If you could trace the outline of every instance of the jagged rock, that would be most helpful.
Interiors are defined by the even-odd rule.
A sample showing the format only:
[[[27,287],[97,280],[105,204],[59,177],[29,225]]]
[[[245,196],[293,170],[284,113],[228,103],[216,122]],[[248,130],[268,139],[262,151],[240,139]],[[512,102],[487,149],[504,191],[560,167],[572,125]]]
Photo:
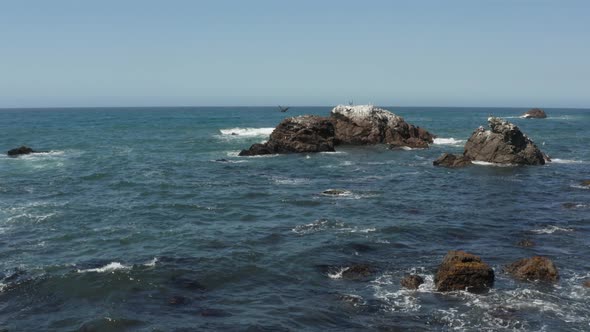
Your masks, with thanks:
[[[340,144],[363,145],[384,143],[393,146],[405,146],[413,148],[423,148],[428,147],[428,144],[433,142],[435,136],[423,129],[407,123],[403,118],[383,109],[370,105],[347,106],[343,105],[337,105],[331,112],[330,118],[334,125],[336,135],[335,140],[337,145]]]
[[[471,160],[463,155],[457,155],[445,153],[432,163],[434,166],[438,166],[452,168],[457,168],[464,167],[472,165]]]
[[[9,150],[7,153],[8,156],[14,156],[30,154],[35,152],[32,148],[25,146],[21,146],[21,147]]]
[[[418,289],[420,285],[424,283],[424,278],[418,275],[408,275],[401,280],[400,284],[404,287],[410,289]]]
[[[559,274],[557,268],[551,260],[545,257],[537,256],[529,258],[525,258],[506,266],[504,270],[515,278],[521,280],[535,281],[536,280],[548,282],[556,282],[559,278]]]
[[[481,257],[461,251],[449,251],[443,260],[436,273],[434,282],[438,291],[443,291],[466,290],[473,292],[483,291],[491,287],[494,282],[494,272],[492,268],[481,260]]]
[[[523,134],[517,126],[500,118],[494,117],[490,117],[488,120],[491,130],[486,130],[482,127],[477,128],[468,140],[465,146],[464,156],[473,160],[505,164],[545,165],[545,156],[530,139]]]
[[[286,118],[276,127],[270,136],[268,142],[261,144],[254,144],[247,150],[242,150],[239,155],[246,156],[272,154],[299,153],[330,151],[334,151],[334,127],[332,123],[328,118],[310,115]]]
[[[541,109],[537,108],[533,108],[526,112],[522,115],[522,118],[528,118],[526,119],[535,118],[546,118],[547,116],[545,112]]]

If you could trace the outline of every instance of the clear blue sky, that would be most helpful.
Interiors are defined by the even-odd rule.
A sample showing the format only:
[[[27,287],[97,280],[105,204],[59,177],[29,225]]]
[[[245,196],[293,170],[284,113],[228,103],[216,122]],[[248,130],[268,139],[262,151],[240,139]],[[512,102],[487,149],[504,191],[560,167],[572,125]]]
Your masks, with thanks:
[[[154,1],[148,0],[37,0],[0,0],[0,107],[176,105],[330,105],[348,102],[414,106],[497,106],[590,107],[590,1],[464,0],[460,1],[302,0],[293,1],[269,0]]]

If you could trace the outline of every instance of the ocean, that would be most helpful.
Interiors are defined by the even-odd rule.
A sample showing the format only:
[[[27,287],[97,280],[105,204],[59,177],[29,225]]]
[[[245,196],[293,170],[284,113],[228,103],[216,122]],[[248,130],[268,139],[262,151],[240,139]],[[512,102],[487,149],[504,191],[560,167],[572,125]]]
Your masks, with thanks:
[[[439,136],[429,150],[390,150],[383,146],[339,147],[332,153],[238,157],[239,151],[267,139],[273,128],[285,117],[303,114],[328,115],[331,107],[293,107],[285,114],[272,107],[164,107],[158,108],[0,109],[0,285],[0,330],[12,331],[506,331],[590,331],[590,290],[582,285],[590,276],[590,189],[579,184],[590,177],[590,110],[546,108],[547,120],[519,119],[525,108],[430,108],[384,107]],[[463,169],[436,168],[431,162],[444,152],[461,153],[466,139],[493,114],[516,124],[554,161],[544,166],[514,166],[476,165]],[[436,292],[432,281],[436,269],[447,251],[461,249],[478,255],[496,271],[495,285],[488,293]],[[555,284],[516,281],[501,271],[506,264],[533,255],[547,256],[555,262],[562,278]],[[346,280],[340,272],[355,263],[369,264],[377,271],[365,280]],[[400,279],[411,272],[423,276],[427,282],[415,291],[400,288]],[[22,145],[49,152],[9,159],[3,152]],[[326,189],[345,189],[344,196],[323,196]],[[516,244],[525,238],[536,244],[525,248]]]

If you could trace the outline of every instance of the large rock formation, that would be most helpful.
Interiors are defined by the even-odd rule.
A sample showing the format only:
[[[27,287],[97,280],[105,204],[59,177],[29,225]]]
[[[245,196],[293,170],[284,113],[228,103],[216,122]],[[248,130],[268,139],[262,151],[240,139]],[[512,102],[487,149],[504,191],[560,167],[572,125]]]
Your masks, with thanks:
[[[529,119],[534,118],[546,118],[547,116],[545,112],[541,109],[537,108],[533,108],[523,114],[522,117],[523,118]]]
[[[22,147],[12,149],[7,152],[7,155],[13,157],[15,157],[19,155],[24,155],[33,153],[37,152],[32,149],[32,148],[25,146],[20,146]]]
[[[300,153],[311,152],[334,151],[334,127],[332,123],[328,118],[310,115],[286,118],[276,127],[270,136],[268,142],[260,144],[254,144],[247,150],[242,150],[239,155],[244,156],[285,153]]]
[[[535,256],[534,257],[522,259],[511,264],[505,267],[505,271],[517,279],[531,281],[535,281],[556,282],[559,278],[559,274],[557,268],[551,260],[545,257]]]
[[[475,130],[467,142],[465,146],[464,156],[472,160],[496,163],[509,164],[544,165],[546,157],[529,138],[524,135],[517,126],[500,118],[494,117],[490,117],[488,120],[491,130],[485,130],[482,126]]]
[[[383,109],[369,105],[348,106],[340,105],[332,109],[330,118],[334,125],[336,136],[336,144],[345,144],[358,145],[377,144],[381,143],[393,146],[405,146],[413,148],[427,148],[429,143],[432,143],[435,136],[423,129],[407,123],[403,118]]]
[[[437,290],[442,291],[467,290],[473,292],[483,291],[491,287],[494,282],[494,272],[492,268],[481,260],[481,257],[461,251],[449,251],[439,267],[434,280]]]

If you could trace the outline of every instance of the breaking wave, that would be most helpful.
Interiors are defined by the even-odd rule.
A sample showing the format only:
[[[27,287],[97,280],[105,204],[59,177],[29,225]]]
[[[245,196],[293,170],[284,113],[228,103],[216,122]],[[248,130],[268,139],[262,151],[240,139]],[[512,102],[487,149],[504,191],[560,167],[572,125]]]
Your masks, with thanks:
[[[221,134],[227,136],[250,137],[269,136],[273,132],[274,128],[231,128],[229,129],[221,129],[219,130]]]

